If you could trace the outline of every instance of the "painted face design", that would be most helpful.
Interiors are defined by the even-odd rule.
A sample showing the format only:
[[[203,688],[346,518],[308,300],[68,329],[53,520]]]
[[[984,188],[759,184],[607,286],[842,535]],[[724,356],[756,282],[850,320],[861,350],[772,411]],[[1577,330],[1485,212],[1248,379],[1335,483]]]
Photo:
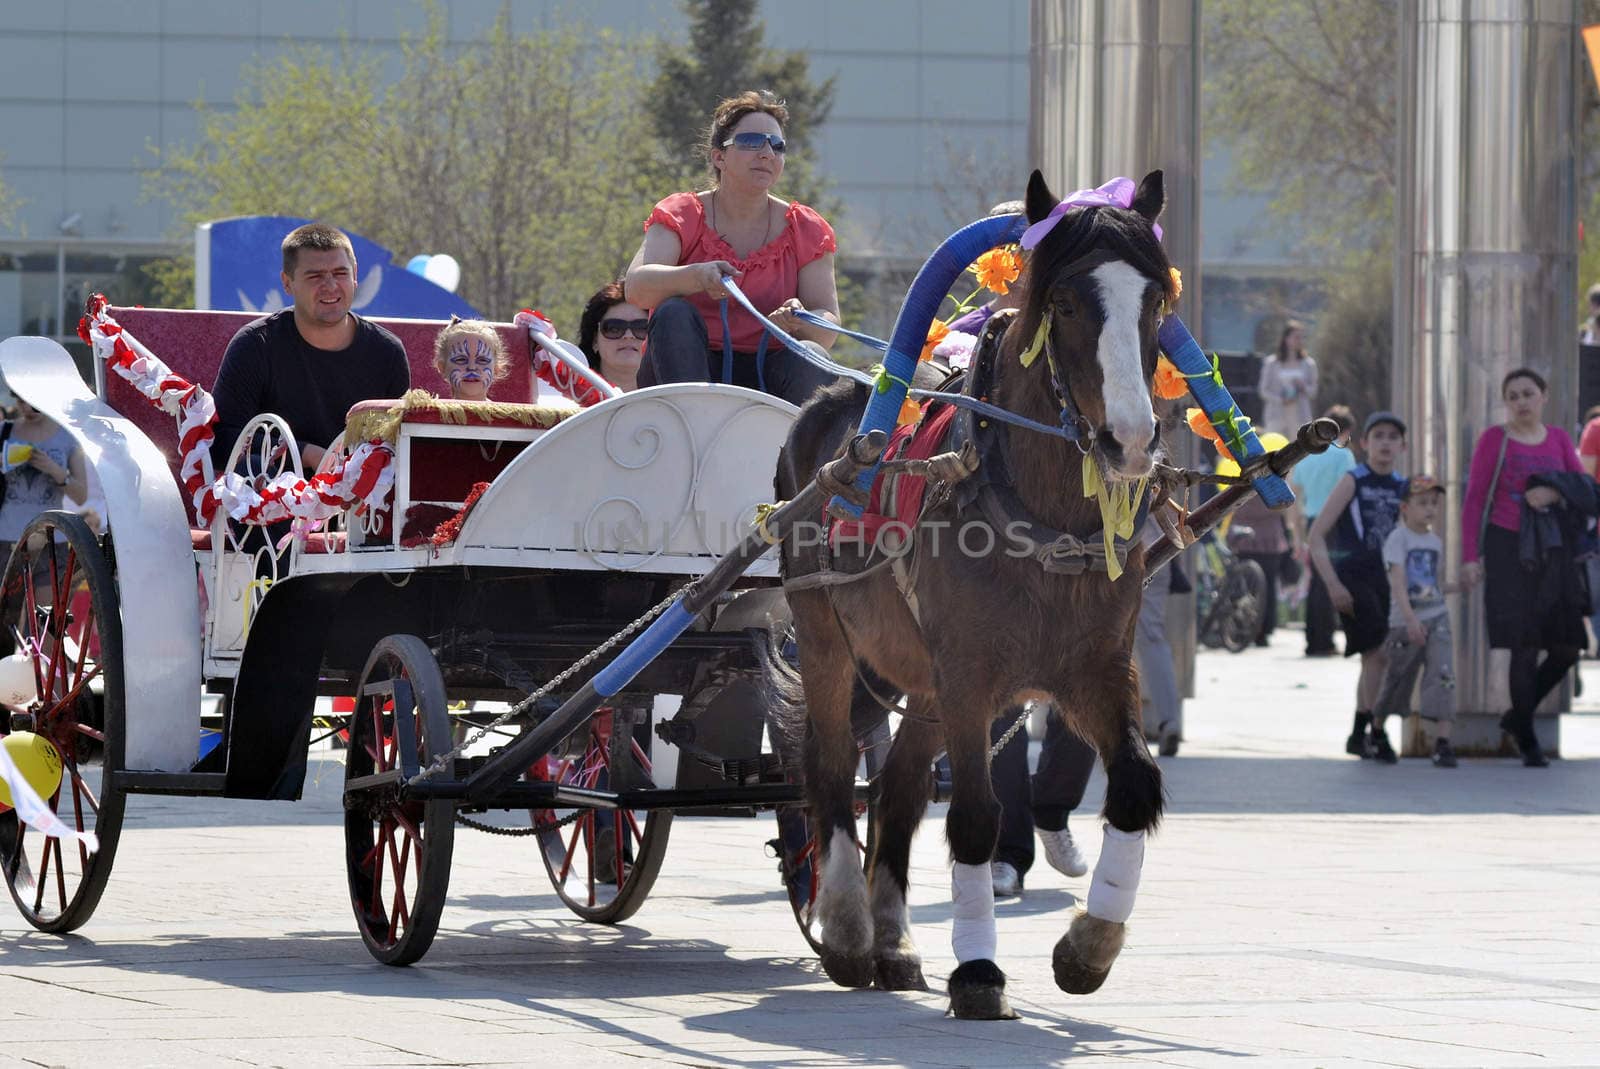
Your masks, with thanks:
[[[460,392],[465,384],[482,384],[482,389],[485,393],[495,378],[493,351],[485,340],[477,337],[465,337],[452,344],[448,359],[448,377],[453,390]]]

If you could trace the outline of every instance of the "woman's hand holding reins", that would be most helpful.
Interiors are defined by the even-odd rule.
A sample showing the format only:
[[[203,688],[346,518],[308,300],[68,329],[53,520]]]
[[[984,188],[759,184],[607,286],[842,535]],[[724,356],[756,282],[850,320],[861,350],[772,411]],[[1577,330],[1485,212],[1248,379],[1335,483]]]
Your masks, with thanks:
[[[729,295],[722,282],[724,277],[731,277],[736,279],[742,275],[741,271],[729,262],[720,260],[686,265],[682,269],[688,284],[685,293],[703,293],[715,300],[725,300]]]

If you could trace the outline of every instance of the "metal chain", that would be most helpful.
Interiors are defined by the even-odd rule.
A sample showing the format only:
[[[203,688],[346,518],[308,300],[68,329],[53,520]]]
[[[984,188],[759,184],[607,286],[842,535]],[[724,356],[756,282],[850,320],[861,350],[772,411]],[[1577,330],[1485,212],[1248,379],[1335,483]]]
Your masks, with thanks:
[[[524,837],[557,830],[575,821],[593,809],[580,809],[565,817],[552,823],[524,828],[505,828],[474,820],[458,812],[454,815],[456,823],[472,829],[490,834],[511,837]]]
[[[1025,703],[1012,725],[1008,729],[993,745],[989,751],[989,758],[991,762],[999,753],[1015,736],[1025,724],[1031,708],[1031,704]]]
[[[406,782],[408,786],[430,778],[453,766],[453,762],[469,748],[506,722],[528,710],[539,700],[575,674],[592,663],[608,650],[659,615],[689,590],[687,585],[671,594],[589,653],[498,717],[480,728],[451,750],[441,755]]]

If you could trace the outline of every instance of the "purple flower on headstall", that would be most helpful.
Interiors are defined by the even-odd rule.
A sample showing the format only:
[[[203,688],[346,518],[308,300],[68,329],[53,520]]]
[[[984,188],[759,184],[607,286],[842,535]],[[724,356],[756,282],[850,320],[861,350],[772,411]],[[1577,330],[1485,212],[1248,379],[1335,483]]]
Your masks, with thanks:
[[[1128,177],[1117,177],[1097,188],[1076,191],[1065,198],[1043,219],[1031,225],[1025,232],[1021,240],[1021,247],[1025,250],[1031,250],[1039,244],[1067,211],[1078,208],[1101,206],[1109,206],[1130,209],[1136,189],[1135,183]],[[1151,223],[1158,241],[1163,236],[1159,225]]]

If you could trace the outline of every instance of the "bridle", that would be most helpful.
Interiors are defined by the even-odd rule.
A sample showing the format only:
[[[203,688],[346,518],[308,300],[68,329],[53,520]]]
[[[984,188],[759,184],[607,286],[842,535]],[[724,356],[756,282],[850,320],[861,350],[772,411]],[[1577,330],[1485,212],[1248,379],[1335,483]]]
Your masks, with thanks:
[[[1033,341],[1021,356],[1024,367],[1028,366],[1041,350],[1046,359],[1062,437],[1076,445],[1081,454],[1089,455],[1100,430],[1087,418],[1073,396],[1067,380],[1061,373],[1053,338],[1054,301],[1046,301],[1041,308],[1039,324]],[[1109,249],[1098,249],[1079,257],[1053,273],[1055,281],[1071,279],[1090,272],[1104,264],[1124,260],[1123,256]]]

